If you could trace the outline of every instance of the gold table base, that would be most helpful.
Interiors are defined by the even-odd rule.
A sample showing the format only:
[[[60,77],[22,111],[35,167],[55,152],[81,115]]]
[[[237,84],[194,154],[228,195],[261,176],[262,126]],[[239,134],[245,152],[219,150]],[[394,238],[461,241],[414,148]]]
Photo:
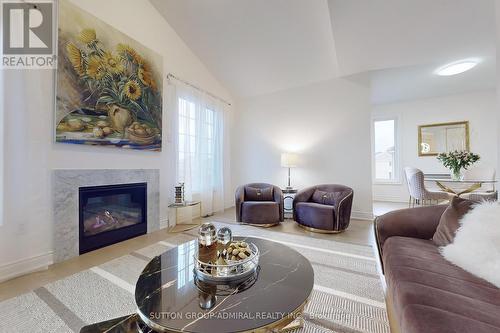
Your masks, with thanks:
[[[303,328],[304,324],[304,319],[300,317],[298,318],[297,318],[286,326],[279,330],[280,333],[284,333],[292,331],[298,329]]]
[[[480,183],[475,183],[470,186],[470,187],[463,191],[457,192],[451,188],[443,184],[439,181],[436,181],[436,185],[439,187],[444,191],[448,193],[450,193],[459,197],[460,197],[460,195],[473,192],[480,188],[481,188],[482,184]]]

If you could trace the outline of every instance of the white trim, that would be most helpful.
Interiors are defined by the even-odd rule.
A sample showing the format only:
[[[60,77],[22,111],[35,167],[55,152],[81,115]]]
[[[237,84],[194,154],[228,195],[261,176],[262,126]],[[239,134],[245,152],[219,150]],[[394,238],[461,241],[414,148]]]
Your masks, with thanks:
[[[135,286],[120,278],[96,266],[97,267],[94,267],[90,268],[91,271],[106,279],[116,285],[129,292],[132,294],[136,293],[135,292]]]
[[[375,181],[374,180],[373,185],[401,185],[404,183],[400,180],[396,180],[392,181],[388,180],[378,180],[380,181]]]
[[[336,296],[345,298],[373,306],[386,309],[386,304],[382,302],[379,302],[374,300],[359,296],[333,289],[319,285],[315,284],[313,288],[315,290],[326,293]]]
[[[409,197],[409,195],[405,197],[397,196],[378,195],[374,195],[373,197],[373,201],[389,202],[402,203],[408,203]]]
[[[23,275],[35,272],[42,271],[47,269],[49,265],[53,264],[53,252],[51,251],[46,253],[31,257],[8,263],[0,266],[0,283]]]
[[[167,229],[170,227],[169,222],[169,218],[167,217],[163,218],[160,218],[160,224],[159,228],[162,229],[168,228]]]
[[[289,242],[273,239],[260,236],[256,235],[249,235],[249,236],[275,242],[296,247],[322,252],[336,255],[340,255],[354,258],[359,259],[372,261],[376,261],[376,259],[371,257],[368,257],[360,255],[353,254],[331,250],[310,246]]]
[[[372,221],[374,218],[373,212],[366,212],[356,211],[352,211],[351,213],[351,217],[352,219],[363,220],[367,220]]]

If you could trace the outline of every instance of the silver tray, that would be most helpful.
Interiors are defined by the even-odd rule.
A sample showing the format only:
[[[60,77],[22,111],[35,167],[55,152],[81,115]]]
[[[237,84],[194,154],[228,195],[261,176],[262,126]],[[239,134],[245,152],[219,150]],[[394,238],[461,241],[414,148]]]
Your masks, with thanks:
[[[224,282],[239,280],[243,280],[253,274],[256,270],[258,266],[260,253],[258,248],[254,243],[249,243],[248,245],[252,253],[249,257],[240,261],[233,261],[229,260],[227,265],[211,264],[200,261],[196,252],[194,256],[195,262],[194,273],[196,274],[197,278],[203,281]]]

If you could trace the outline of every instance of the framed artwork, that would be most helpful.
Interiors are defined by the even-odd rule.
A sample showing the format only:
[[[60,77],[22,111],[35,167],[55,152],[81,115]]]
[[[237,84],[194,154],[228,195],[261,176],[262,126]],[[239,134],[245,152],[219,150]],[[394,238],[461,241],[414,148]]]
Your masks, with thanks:
[[[162,144],[162,57],[158,54],[85,11],[64,0],[59,2],[59,26],[55,129],[56,142],[76,144],[94,145],[134,149],[160,151]]]

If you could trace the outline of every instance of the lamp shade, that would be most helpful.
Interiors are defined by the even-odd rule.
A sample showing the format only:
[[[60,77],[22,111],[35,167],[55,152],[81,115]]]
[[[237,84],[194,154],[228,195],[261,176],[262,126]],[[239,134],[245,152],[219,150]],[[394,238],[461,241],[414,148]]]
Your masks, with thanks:
[[[290,168],[297,167],[298,157],[298,155],[297,154],[289,153],[282,153],[281,156],[281,166],[284,167]]]

